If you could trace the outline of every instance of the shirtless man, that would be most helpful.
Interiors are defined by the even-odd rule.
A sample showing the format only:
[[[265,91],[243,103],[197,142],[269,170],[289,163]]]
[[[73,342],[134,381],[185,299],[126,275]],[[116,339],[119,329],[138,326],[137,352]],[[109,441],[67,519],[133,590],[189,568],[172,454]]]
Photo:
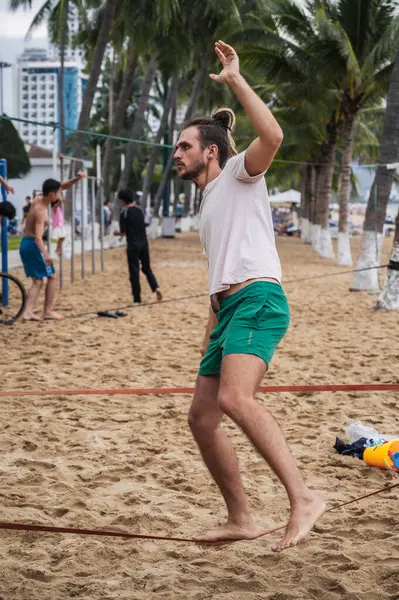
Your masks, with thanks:
[[[276,248],[270,207],[264,175],[283,139],[282,131],[269,109],[250,87],[240,73],[238,56],[232,47],[219,40],[214,47],[222,65],[222,73],[209,75],[214,81],[228,85],[244,108],[258,136],[244,153],[237,154],[230,132],[234,124],[234,113],[228,109],[219,109],[211,117],[195,118],[184,124],[176,145],[175,160],[180,177],[197,183],[203,193],[200,215],[200,237],[208,258],[211,307],[202,350],[202,358],[193,402],[189,414],[189,424],[207,467],[222,493],[228,512],[227,523],[202,535],[197,540],[212,541],[223,539],[255,539],[263,532],[252,515],[239,472],[237,457],[221,422],[225,414],[240,427],[286,488],[291,507],[291,514],[283,537],[273,548],[277,553],[304,540],[325,510],[324,501],[307,487],[273,416],[257,403],[254,396],[263,378],[275,350],[288,328],[290,316],[288,304],[281,286],[281,268]]]
[[[32,278],[32,285],[27,294],[26,306],[23,317],[25,321],[39,321],[40,319],[34,312],[35,305],[43,284],[43,279],[47,277],[43,317],[45,319],[61,320],[62,316],[52,310],[56,291],[56,273],[52,259],[48,253],[42,238],[48,221],[48,207],[59,198],[61,191],[69,188],[87,175],[80,171],[76,177],[68,181],[61,183],[53,179],[46,180],[43,184],[42,193],[35,197],[31,204],[26,220],[24,234],[20,248],[20,253],[26,276]]]

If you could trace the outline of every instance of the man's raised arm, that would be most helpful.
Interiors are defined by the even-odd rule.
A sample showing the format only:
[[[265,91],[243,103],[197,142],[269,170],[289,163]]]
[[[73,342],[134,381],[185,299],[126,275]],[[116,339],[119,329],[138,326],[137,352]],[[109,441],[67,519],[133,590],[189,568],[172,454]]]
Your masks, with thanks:
[[[73,185],[77,183],[83,179],[87,176],[85,172],[79,171],[75,177],[71,179],[61,183],[61,189],[64,190],[71,188]]]
[[[239,59],[234,49],[222,41],[218,41],[215,45],[215,51],[222,64],[223,68],[219,75],[211,74],[210,77],[215,81],[227,84],[239,100],[246,112],[259,137],[247,149],[245,157],[245,166],[249,176],[255,176],[267,170],[271,163],[283,139],[283,131],[272,114],[265,104],[244,79],[239,70]]]

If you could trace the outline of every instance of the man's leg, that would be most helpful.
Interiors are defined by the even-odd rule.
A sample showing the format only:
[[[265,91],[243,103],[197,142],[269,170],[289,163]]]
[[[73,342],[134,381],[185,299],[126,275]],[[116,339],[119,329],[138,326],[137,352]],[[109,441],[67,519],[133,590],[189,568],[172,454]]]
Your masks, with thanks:
[[[135,303],[140,303],[141,301],[140,273],[139,253],[134,249],[128,249],[127,252],[130,280],[133,297]]]
[[[145,243],[140,250],[140,255],[139,255],[142,267],[142,271],[146,276],[149,284],[153,293],[156,293],[158,302],[162,300],[162,293],[159,287],[156,279],[152,270],[150,266],[150,256],[148,243]]]
[[[27,321],[29,320],[38,321],[41,319],[35,315],[34,312],[35,305],[40,293],[43,283],[43,279],[38,279],[32,278],[32,284],[27,294],[26,303],[24,313],[22,318]]]
[[[53,307],[56,293],[57,285],[57,278],[55,273],[47,278],[47,283],[45,291],[45,298],[43,318],[45,319],[60,320],[64,318],[59,314],[53,311]]]
[[[194,399],[189,414],[189,424],[205,463],[223,495],[228,511],[228,520],[226,525],[209,532],[197,539],[210,541],[225,538],[244,538],[249,539],[256,538],[261,532],[250,514],[250,510],[239,472],[237,456],[225,431],[221,426],[223,414],[218,405],[219,376],[200,376],[197,381]]]
[[[280,428],[271,414],[256,402],[254,396],[265,373],[266,367],[264,361],[254,355],[240,354],[232,354],[224,357],[222,361],[222,370],[218,398],[219,407],[242,429],[285,486],[291,505],[291,516],[282,540],[272,549],[279,551],[296,545],[306,537],[325,509],[324,501],[307,487],[286,443]]]

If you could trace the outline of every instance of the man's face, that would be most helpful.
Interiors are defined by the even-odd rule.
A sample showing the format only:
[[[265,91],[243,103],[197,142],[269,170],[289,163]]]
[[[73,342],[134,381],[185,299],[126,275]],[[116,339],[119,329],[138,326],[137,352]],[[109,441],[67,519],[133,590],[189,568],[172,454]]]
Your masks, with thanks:
[[[201,147],[199,137],[199,133],[197,127],[193,126],[182,131],[177,142],[174,157],[176,166],[180,177],[185,180],[195,180],[206,168],[206,163],[204,159],[204,151]]]
[[[61,195],[61,189],[59,189],[59,190],[55,192],[51,192],[48,197],[51,201],[51,203],[55,203],[56,201],[60,199]]]

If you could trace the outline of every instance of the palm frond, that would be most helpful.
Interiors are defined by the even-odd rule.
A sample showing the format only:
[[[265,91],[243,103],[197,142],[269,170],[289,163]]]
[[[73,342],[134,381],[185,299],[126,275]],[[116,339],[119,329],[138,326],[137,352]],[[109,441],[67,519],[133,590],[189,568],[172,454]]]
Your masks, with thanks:
[[[54,7],[55,0],[46,0],[42,7],[39,10],[34,17],[26,35],[26,38],[29,38],[34,30],[38,28],[45,22],[49,19]]]

